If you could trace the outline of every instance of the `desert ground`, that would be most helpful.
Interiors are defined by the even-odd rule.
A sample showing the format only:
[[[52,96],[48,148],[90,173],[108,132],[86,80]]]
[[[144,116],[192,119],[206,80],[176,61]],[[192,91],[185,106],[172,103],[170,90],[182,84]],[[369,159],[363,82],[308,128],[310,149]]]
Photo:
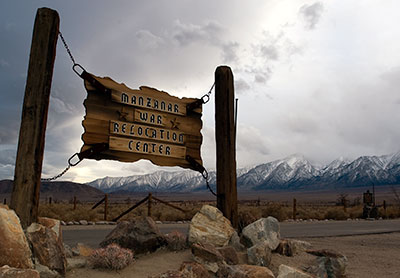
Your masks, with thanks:
[[[312,244],[313,249],[329,249],[337,251],[347,256],[348,260],[347,274],[347,278],[396,278],[400,277],[400,233],[381,234],[352,236],[334,237],[308,238],[304,239]],[[170,270],[178,269],[182,262],[192,260],[190,250],[178,252],[169,252],[165,250],[159,250],[157,252],[137,258],[134,263],[121,271],[99,270],[87,268],[77,269],[73,269],[67,273],[67,278],[79,277],[84,278],[94,277],[98,278],[117,277],[125,277],[146,278],[150,275],[155,275]],[[272,260],[270,268],[276,274],[277,269],[281,263],[301,268],[304,265],[311,263],[315,257],[306,253],[302,253],[293,257],[286,257],[275,254]]]

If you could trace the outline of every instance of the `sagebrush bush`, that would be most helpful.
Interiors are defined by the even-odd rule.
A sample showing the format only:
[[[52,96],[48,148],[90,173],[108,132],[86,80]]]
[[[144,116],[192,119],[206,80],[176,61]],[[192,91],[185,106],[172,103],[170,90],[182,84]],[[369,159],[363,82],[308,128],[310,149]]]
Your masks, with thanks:
[[[105,269],[120,270],[126,267],[134,261],[133,255],[134,255],[132,251],[128,249],[122,248],[117,244],[113,243],[106,247],[94,250],[90,256],[88,260],[89,264],[92,268],[100,268]]]
[[[344,212],[343,208],[338,207],[336,208],[332,208],[327,210],[325,214],[325,219],[343,220],[345,220],[350,217],[349,216],[346,212]]]

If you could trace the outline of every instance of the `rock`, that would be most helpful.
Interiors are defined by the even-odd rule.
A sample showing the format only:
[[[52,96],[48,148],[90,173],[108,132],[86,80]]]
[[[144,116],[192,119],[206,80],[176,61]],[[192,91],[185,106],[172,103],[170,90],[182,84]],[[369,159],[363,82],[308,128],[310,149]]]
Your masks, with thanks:
[[[53,230],[56,233],[58,241],[63,242],[62,237],[61,221],[60,220],[44,217],[39,217],[38,219],[38,223],[48,228]]]
[[[67,225],[65,221],[60,221],[60,222],[62,226],[66,226]]]
[[[268,242],[262,242],[253,246],[247,250],[248,259],[248,263],[252,265],[264,266],[266,267],[270,265],[272,254],[271,250],[269,246]]]
[[[231,246],[227,246],[223,247],[217,248],[218,252],[221,254],[227,264],[234,265],[239,264],[239,258],[237,253],[235,249]]]
[[[81,225],[88,225],[88,221],[84,220],[80,220],[79,223]]]
[[[182,233],[177,231],[174,231],[164,236],[167,243],[167,248],[171,251],[178,251],[183,250],[188,248],[188,245],[187,236]]]
[[[235,231],[228,219],[224,217],[222,213],[215,207],[208,205],[204,205],[200,211],[193,217],[191,223],[189,227],[189,244],[200,243],[209,243],[217,247],[227,246],[232,235]]]
[[[67,258],[72,258],[74,255],[72,249],[69,245],[65,244],[64,245],[64,249],[66,257]]]
[[[267,242],[271,250],[275,250],[278,246],[280,242],[280,229],[278,220],[276,218],[269,216],[269,217],[260,219],[245,227],[242,232],[242,242],[245,246],[250,247],[257,244],[261,242]]]
[[[54,230],[43,225],[36,223],[32,223],[27,229],[26,234],[28,239],[31,244],[34,257],[36,257],[41,265],[47,266],[49,269],[54,270],[64,275],[66,271],[66,266],[67,262],[63,244],[60,240],[61,235],[58,236]]]
[[[209,278],[211,277],[209,273],[205,267],[201,264],[194,262],[183,262],[180,268],[180,272],[185,276],[183,277],[192,278]]]
[[[224,263],[224,258],[214,246],[210,244],[193,244],[192,247],[192,252],[195,261],[201,264],[209,271],[215,273],[219,270],[219,265]]]
[[[95,225],[95,222],[92,221],[88,221],[88,225]]]
[[[40,264],[36,264],[35,267],[35,269],[39,272],[40,276],[40,278],[57,278],[62,277],[59,272],[50,269],[46,266]]]
[[[220,269],[217,274],[217,278],[273,278],[275,277],[271,270],[266,267],[250,265],[236,265],[232,266],[228,265],[223,265]]]
[[[68,258],[67,261],[67,271],[72,270],[70,269],[80,268],[84,268],[87,264],[87,260],[84,258]]]
[[[72,221],[73,223],[73,225],[79,225],[81,224],[77,221]]]
[[[24,269],[28,268],[33,269],[32,254],[29,245],[21,225],[19,219],[13,210],[11,210],[4,208],[0,208],[0,237],[1,241],[0,248],[0,266],[7,265],[11,267]]]
[[[293,256],[299,253],[307,250],[311,248],[311,244],[305,241],[288,239],[284,239],[282,240],[281,240],[275,252],[285,256]]]
[[[66,223],[68,224],[66,225],[70,225],[68,226],[73,225],[74,225],[74,222],[70,221]]]
[[[306,252],[317,256],[316,265],[309,267],[306,271],[318,277],[337,278],[341,277],[345,277],[345,275],[347,264],[347,257],[337,252],[329,250],[311,250]]]
[[[158,275],[148,276],[148,278],[188,278],[188,276],[187,276],[181,272],[176,270],[170,270],[166,272]]]
[[[153,220],[149,217],[145,217],[129,222],[120,222],[107,236],[100,244],[101,247],[104,247],[112,243],[117,243],[120,247],[127,248],[133,250],[135,254],[140,254],[149,252],[153,252],[162,246],[166,245],[166,241],[164,237],[161,233]]]
[[[228,245],[233,247],[236,251],[241,252],[246,250],[246,248],[240,241],[240,237],[239,237],[237,232],[235,231],[232,235],[228,244]]]
[[[278,278],[312,278],[314,277],[306,273],[301,270],[285,265],[283,265],[283,264],[279,266],[279,273],[277,277]]]
[[[39,272],[33,269],[24,269],[14,268],[7,265],[3,265],[5,266],[0,267],[0,277],[3,278],[40,278],[40,276]]]

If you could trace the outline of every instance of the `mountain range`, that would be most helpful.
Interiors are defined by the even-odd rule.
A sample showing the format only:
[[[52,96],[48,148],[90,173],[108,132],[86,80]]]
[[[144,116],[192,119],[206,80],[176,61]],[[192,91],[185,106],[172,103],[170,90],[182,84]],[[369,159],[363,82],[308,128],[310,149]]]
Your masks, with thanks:
[[[288,157],[252,167],[237,170],[237,185],[239,191],[278,190],[312,190],[346,188],[378,185],[389,185],[400,184],[400,152],[395,154],[380,156],[362,156],[354,160],[350,160],[342,158],[337,159],[325,166],[319,166],[315,165],[301,155],[292,155]],[[135,175],[127,177],[107,177],[87,183],[89,185],[105,192],[193,192],[206,190],[206,182],[200,173],[188,170],[171,172],[167,171],[160,171],[144,175]],[[216,183],[216,171],[209,171],[209,185],[215,189]]]

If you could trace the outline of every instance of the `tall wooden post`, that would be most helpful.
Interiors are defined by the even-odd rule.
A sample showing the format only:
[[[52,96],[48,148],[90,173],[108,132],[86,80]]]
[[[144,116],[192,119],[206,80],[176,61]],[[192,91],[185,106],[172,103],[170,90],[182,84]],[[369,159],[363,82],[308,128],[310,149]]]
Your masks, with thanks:
[[[76,196],[74,196],[73,201],[73,210],[76,210],[77,200]]]
[[[215,72],[215,128],[216,136],[217,184],[217,207],[231,222],[234,228],[238,228],[238,223],[237,192],[236,169],[236,140],[235,133],[234,110],[234,90],[233,75],[231,69],[226,66],[219,66]]]
[[[152,193],[149,193],[148,198],[148,217],[151,217],[152,215]]]
[[[25,94],[22,112],[22,118],[20,128],[17,156],[15,166],[14,183],[10,205],[15,211],[20,218],[22,226],[25,228],[33,222],[37,222],[40,188],[40,180],[41,176],[47,118],[50,93],[59,27],[59,17],[56,11],[46,8],[41,8],[37,10],[33,32]]]
[[[293,198],[293,220],[296,220],[297,210],[297,202],[296,198]]]
[[[105,198],[104,203],[105,201],[104,206],[104,221],[107,221],[108,207],[108,194],[105,194]]]

